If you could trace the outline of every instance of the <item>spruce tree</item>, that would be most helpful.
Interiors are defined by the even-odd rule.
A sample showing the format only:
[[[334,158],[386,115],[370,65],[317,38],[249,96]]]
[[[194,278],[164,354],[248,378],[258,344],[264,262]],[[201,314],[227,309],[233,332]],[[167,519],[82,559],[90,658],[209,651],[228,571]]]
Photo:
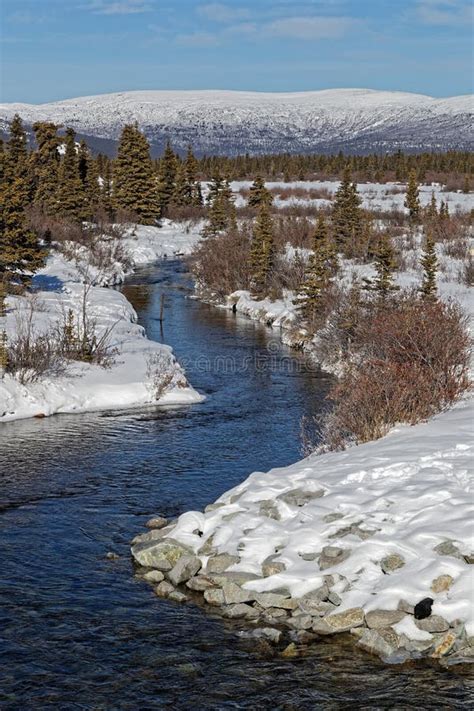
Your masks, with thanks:
[[[258,214],[254,223],[253,234],[250,256],[250,262],[251,282],[254,293],[261,294],[268,288],[270,278],[274,262],[274,246],[273,223],[268,204],[262,201]]]
[[[191,198],[190,204],[197,207],[202,206],[203,202],[201,187],[201,185],[197,175],[198,171],[198,163],[193,153],[191,145],[189,146],[184,164],[186,177],[187,182],[189,186]]]
[[[440,220],[450,219],[448,218],[450,217],[448,203],[443,201],[441,201],[439,212],[439,216]]]
[[[222,232],[236,229],[237,225],[236,218],[236,212],[232,190],[228,181],[220,180],[218,191],[214,192],[211,204],[208,213],[208,221],[203,231],[203,236],[206,237],[214,236]]]
[[[432,191],[431,198],[429,205],[426,209],[426,213],[427,217],[431,220],[435,220],[438,216],[438,212],[436,199],[434,191]]]
[[[156,193],[156,186],[150,154],[148,141],[136,125],[125,125],[121,135],[115,166],[113,180],[113,203],[116,210],[122,210],[135,216],[141,224],[154,224],[160,215],[160,208]]]
[[[426,236],[421,261],[421,265],[423,269],[423,276],[422,283],[420,287],[422,298],[432,300],[436,299],[437,290],[436,279],[438,266],[438,262],[436,252],[435,242],[431,233],[429,232]]]
[[[5,286],[14,282],[28,283],[30,274],[43,265],[44,255],[39,243],[37,236],[29,226],[26,208],[30,205],[31,197],[28,163],[26,136],[18,116],[12,120],[12,136],[4,151],[6,168],[0,191],[0,280]]]
[[[266,188],[264,178],[258,174],[249,190],[249,195],[247,203],[249,207],[259,207],[264,202],[271,206],[273,202],[273,197],[270,191]]]
[[[185,164],[181,162],[177,166],[174,189],[171,202],[174,206],[183,207],[192,205],[192,186],[188,181]]]
[[[169,206],[172,201],[174,192],[177,168],[177,162],[176,157],[172,149],[170,142],[168,141],[165,148],[163,156],[160,162],[158,174],[158,201],[160,213],[160,217],[165,217]]]
[[[221,173],[216,173],[212,179],[208,186],[208,192],[206,198],[206,204],[211,205],[214,201],[217,196],[223,189],[224,181],[220,174]]]
[[[60,163],[58,174],[58,181],[57,200],[58,206],[57,211],[60,216],[68,220],[75,222],[80,222],[88,217],[88,213],[86,201],[86,195],[83,183],[80,176],[78,154],[76,149],[75,132],[72,128],[67,128],[65,138],[65,151]]]
[[[349,256],[353,254],[357,246],[361,236],[362,228],[362,223],[361,200],[356,187],[351,178],[350,168],[346,166],[341,183],[336,193],[333,209],[332,218],[333,231],[337,246]]]
[[[390,240],[386,234],[383,234],[380,239],[379,245],[376,252],[374,265],[376,272],[376,276],[372,279],[364,278],[365,289],[373,292],[379,299],[384,300],[394,291],[400,288],[394,284],[394,273],[396,269],[396,264],[395,253]]]
[[[418,224],[420,220],[421,206],[419,198],[419,189],[416,170],[410,171],[405,198],[404,205],[408,210],[410,222],[413,224]]]
[[[58,179],[60,156],[58,150],[60,139],[57,135],[57,131],[58,127],[54,124],[49,122],[38,122],[33,125],[37,147],[37,149],[33,155],[33,163],[36,186],[36,191],[34,197],[34,204],[47,215],[56,215],[58,210],[58,202],[57,198],[58,186]]]

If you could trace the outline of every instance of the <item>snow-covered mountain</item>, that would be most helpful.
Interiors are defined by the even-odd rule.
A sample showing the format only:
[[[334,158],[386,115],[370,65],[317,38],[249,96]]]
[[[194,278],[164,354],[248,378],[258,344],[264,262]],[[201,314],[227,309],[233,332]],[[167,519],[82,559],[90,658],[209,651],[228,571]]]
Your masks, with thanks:
[[[472,120],[473,108],[472,95],[440,99],[417,94],[359,89],[337,89],[313,92],[291,93],[270,93],[219,91],[136,91],[77,98],[41,105],[19,104],[0,104],[0,130],[5,130],[7,122],[18,112],[29,126],[37,120],[47,120],[74,127],[79,134],[97,138],[102,149],[112,150],[124,124],[137,121],[149,139],[156,154],[169,137],[177,149],[185,149],[190,142],[198,153],[236,154],[240,153],[336,151],[362,152],[405,150],[469,149],[473,146]]]

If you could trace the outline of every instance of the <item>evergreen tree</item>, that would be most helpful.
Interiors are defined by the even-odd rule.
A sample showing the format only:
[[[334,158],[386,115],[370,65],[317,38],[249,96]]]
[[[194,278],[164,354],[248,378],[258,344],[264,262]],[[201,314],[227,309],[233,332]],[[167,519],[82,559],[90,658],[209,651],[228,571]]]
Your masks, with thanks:
[[[258,207],[263,203],[261,202],[265,202],[270,206],[273,202],[273,197],[270,191],[266,188],[264,180],[262,176],[258,175],[255,179],[249,191],[248,204],[249,207]]]
[[[184,165],[185,169],[186,179],[189,186],[191,199],[190,205],[199,207],[203,205],[203,201],[200,181],[198,179],[198,163],[193,153],[191,145],[190,147],[189,145]]]
[[[204,237],[214,236],[221,232],[236,229],[237,225],[236,220],[236,213],[233,194],[230,185],[228,181],[221,181],[218,192],[213,192],[213,198],[208,213],[208,222],[202,232]]]
[[[174,188],[171,201],[174,206],[181,207],[192,205],[192,186],[188,181],[185,163],[180,162],[177,167]]]
[[[217,196],[222,190],[224,185],[224,181],[220,174],[216,173],[209,184],[208,188],[208,192],[206,198],[206,203],[211,206]]]
[[[305,278],[295,302],[304,319],[313,328],[322,311],[323,306],[333,279],[334,274],[337,267],[337,256],[330,241],[326,224],[323,215],[320,215],[313,241],[313,251],[309,260],[308,267]]]
[[[419,224],[421,208],[419,197],[419,189],[416,170],[410,171],[404,204],[404,206],[408,209],[410,221],[414,224]]]
[[[26,142],[26,137],[19,117],[15,116],[11,124],[12,136],[5,149],[5,156],[6,174],[1,184],[0,196],[0,281],[5,287],[13,281],[25,283],[29,280],[29,274],[39,268],[43,263],[44,255],[39,243],[37,236],[30,227],[26,211],[31,199]]]
[[[364,278],[365,289],[374,292],[381,300],[385,300],[393,291],[398,290],[399,287],[394,284],[394,274],[396,267],[395,253],[390,240],[386,234],[382,234],[375,257],[375,263],[376,277],[373,279]]]
[[[57,126],[49,122],[38,122],[33,125],[37,147],[37,149],[33,155],[33,167],[36,185],[36,191],[34,197],[34,204],[42,210],[46,215],[53,215],[57,214],[58,206],[57,196],[58,184],[58,177],[60,157],[58,150],[60,139],[57,135]]]
[[[424,299],[435,299],[437,294],[436,275],[437,277],[438,262],[436,252],[435,242],[431,233],[427,233],[425,241],[422,258],[421,259],[421,265],[423,269],[423,277],[420,289],[421,294]]]
[[[172,149],[169,140],[166,145],[165,150],[160,162],[158,174],[158,201],[160,213],[160,217],[166,216],[168,207],[172,201],[175,188],[175,184],[177,168],[177,162],[176,157]]]
[[[254,223],[253,234],[250,256],[250,260],[251,282],[253,291],[257,294],[262,294],[268,288],[270,276],[273,268],[274,260],[274,247],[273,224],[268,204],[263,201],[260,205],[258,214]]]
[[[156,193],[156,187],[150,155],[148,141],[136,125],[125,125],[121,135],[115,166],[113,181],[113,204],[116,210],[123,210],[136,216],[142,224],[154,224],[161,212]]]
[[[439,212],[439,216],[440,220],[450,219],[448,218],[450,217],[448,203],[443,201],[441,201]]]
[[[433,220],[437,218],[438,216],[438,212],[436,198],[433,190],[432,193],[430,203],[426,210],[426,214],[429,219]]]
[[[333,231],[336,244],[345,252],[349,254],[354,252],[361,236],[362,224],[361,200],[356,187],[355,183],[352,182],[350,168],[346,166],[341,183],[336,193],[332,216]]]
[[[57,200],[58,206],[57,210],[59,215],[64,218],[76,222],[80,222],[88,217],[88,212],[86,202],[86,195],[83,183],[80,176],[78,154],[76,149],[75,132],[72,128],[67,128],[65,139],[65,150],[60,165],[58,175],[58,181]]]

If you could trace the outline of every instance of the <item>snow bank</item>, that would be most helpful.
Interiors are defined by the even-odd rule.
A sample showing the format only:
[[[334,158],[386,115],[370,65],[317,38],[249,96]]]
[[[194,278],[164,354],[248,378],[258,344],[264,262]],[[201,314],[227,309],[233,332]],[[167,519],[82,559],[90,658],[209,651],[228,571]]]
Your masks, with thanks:
[[[64,372],[22,385],[17,379],[6,374],[0,381],[0,422],[35,416],[137,407],[157,404],[164,405],[196,402],[203,399],[188,383],[170,348],[147,339],[143,328],[136,323],[136,313],[123,294],[106,286],[122,282],[127,268],[118,262],[105,273],[85,264],[86,254],[81,252],[75,262],[68,261],[59,253],[53,252],[44,268],[35,276],[34,283],[37,289],[33,298],[29,297],[8,297],[6,317],[0,319],[0,332],[6,330],[8,340],[17,332],[19,321],[24,321],[32,305],[33,311],[33,327],[36,334],[44,334],[62,322],[70,308],[79,320],[85,288],[89,318],[95,322],[95,332],[100,336],[107,329],[111,329],[110,346],[115,352],[111,368],[76,362],[69,362]],[[198,236],[196,231],[186,233],[179,227],[167,221],[162,229],[138,226],[123,238],[130,262],[135,265],[154,261],[160,257],[190,251]],[[157,393],[156,380],[153,374],[157,367],[156,360],[169,382],[163,394]],[[92,286],[85,287],[83,282],[85,270]]]

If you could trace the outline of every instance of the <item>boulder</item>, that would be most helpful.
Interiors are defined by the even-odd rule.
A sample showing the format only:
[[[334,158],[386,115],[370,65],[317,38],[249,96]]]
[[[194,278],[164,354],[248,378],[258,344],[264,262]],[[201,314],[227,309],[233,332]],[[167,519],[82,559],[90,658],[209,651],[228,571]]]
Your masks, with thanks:
[[[277,555],[271,555],[264,560],[262,564],[262,573],[263,577],[269,577],[282,572],[287,568],[283,562],[274,560]]]
[[[451,587],[454,580],[449,574],[441,575],[434,579],[431,585],[431,591],[434,593],[439,593],[443,592],[447,590]]]
[[[298,608],[298,602],[290,597],[270,592],[265,592],[263,593],[255,593],[255,600],[264,609],[273,607],[291,610]]]
[[[168,595],[168,599],[177,602],[181,603],[186,601],[187,600],[187,596],[183,593],[177,590],[175,590]]]
[[[380,566],[382,570],[385,574],[389,574],[402,567],[405,565],[405,561],[401,555],[397,554],[390,554],[382,559],[380,562]]]
[[[246,618],[247,619],[255,619],[259,616],[259,612],[249,605],[242,603],[237,604],[225,606],[223,609],[223,616],[232,619]]]
[[[401,599],[398,603],[397,609],[405,612],[405,613],[413,615],[414,613],[414,605],[410,604],[410,603],[403,599]]]
[[[231,555],[226,553],[222,553],[209,558],[206,567],[206,573],[221,573],[227,570],[230,566],[235,564],[240,561],[240,556]]]
[[[186,587],[194,591],[202,592],[209,588],[216,588],[216,585],[211,579],[204,575],[198,575],[191,578],[186,582]]]
[[[310,614],[300,613],[293,616],[287,620],[287,624],[293,628],[297,630],[306,630],[311,629],[313,620]]]
[[[406,612],[399,610],[373,610],[365,614],[366,625],[371,629],[386,628],[401,621],[405,616]]]
[[[391,657],[398,648],[398,637],[394,632],[391,640],[390,635],[383,635],[376,629],[366,629],[358,641],[357,646],[372,654],[385,658]]]
[[[457,547],[452,540],[447,540],[442,542],[435,546],[433,550],[440,555],[452,557],[463,560],[463,556]]]
[[[340,563],[347,559],[350,555],[351,551],[348,549],[344,549],[334,546],[325,546],[318,560],[320,570],[324,570]]]
[[[159,584],[155,589],[155,593],[160,597],[169,597],[169,595],[175,591],[175,589],[173,585],[166,581],[164,581],[159,583]]]
[[[157,570],[151,570],[146,572],[143,576],[144,580],[154,583],[159,583],[164,580],[164,575],[161,571]]]
[[[246,590],[235,583],[227,580],[222,586],[222,592],[223,590],[225,604],[228,605],[249,602],[255,600],[255,592]]]
[[[225,604],[223,591],[219,588],[210,588],[203,591],[203,595],[206,602],[211,605],[218,606],[222,606]]]
[[[326,601],[322,601],[317,599],[305,598],[301,598],[298,602],[299,607],[302,612],[306,613],[315,617],[323,617],[331,612],[335,611],[335,606],[331,603]]]
[[[447,631],[449,628],[449,623],[445,619],[440,616],[436,615],[431,615],[423,619],[415,619],[415,623],[418,628],[424,631],[432,633],[438,633]]]
[[[314,492],[305,490],[301,488],[298,488],[284,493],[277,496],[277,499],[282,501],[289,505],[300,507],[315,499],[322,497],[326,493],[322,489]]]
[[[143,542],[132,546],[132,555],[136,562],[143,566],[165,571],[171,570],[181,557],[188,554],[193,554],[189,548],[169,538],[162,540],[154,540],[147,542]],[[153,530],[149,533],[156,533]]]
[[[259,510],[259,514],[278,521],[282,519],[278,509],[277,505],[271,500],[263,500],[260,504]]]
[[[430,655],[434,658],[442,657],[448,654],[453,648],[457,638],[456,633],[449,631],[436,640],[433,653]]]
[[[313,631],[319,634],[325,635],[348,631],[354,628],[365,625],[365,616],[362,608],[351,608],[342,612],[331,614],[321,619],[314,620]]]
[[[259,579],[259,576],[252,573],[237,571],[227,571],[218,574],[212,573],[207,576],[217,585],[221,586],[228,582],[233,582],[238,585],[241,586],[248,582]]]
[[[192,555],[183,555],[178,560],[172,570],[168,573],[168,577],[172,584],[176,586],[186,582],[191,578],[195,576],[201,568],[201,562],[199,558]]]
[[[147,528],[154,529],[161,529],[168,525],[168,520],[165,518],[161,516],[155,516],[147,521],[145,525]]]

